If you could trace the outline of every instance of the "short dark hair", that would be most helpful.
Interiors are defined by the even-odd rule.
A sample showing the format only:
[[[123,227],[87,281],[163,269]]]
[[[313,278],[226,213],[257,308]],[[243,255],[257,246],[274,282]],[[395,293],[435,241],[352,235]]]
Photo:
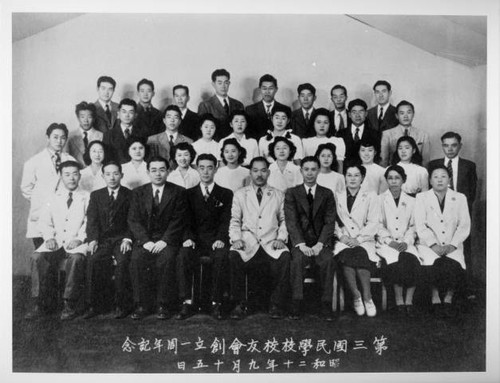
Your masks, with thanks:
[[[350,160],[352,161],[348,161],[344,164],[343,171],[344,177],[346,174],[348,169],[353,167],[358,169],[360,172],[363,178],[366,176],[366,169],[360,162],[355,160]]]
[[[374,92],[377,86],[386,86],[389,92],[390,90],[391,92],[391,84],[388,82],[384,80],[379,80],[374,84],[373,89]]]
[[[435,170],[440,169],[445,170],[449,178],[450,177],[451,177],[450,173],[448,169],[444,164],[445,163],[439,163],[441,164],[436,164],[436,165],[432,167],[429,173],[429,180],[431,179],[432,175],[433,174]]]
[[[181,150],[188,151],[190,155],[190,164],[191,162],[192,164],[195,159],[197,154],[195,150],[192,145],[186,142],[181,142],[172,147],[170,155],[171,159],[171,160],[175,162],[175,158],[177,151]]]
[[[412,111],[415,112],[415,109],[413,104],[408,101],[404,100],[403,100],[397,104],[396,109],[398,113],[400,107],[403,106],[407,106],[411,107]]]
[[[211,76],[212,82],[215,82],[217,77],[222,76],[224,76],[230,79],[230,73],[225,69],[216,69],[212,74]]]
[[[162,118],[164,119],[168,111],[174,111],[178,113],[180,119],[182,117],[182,113],[180,109],[177,105],[172,105],[174,104],[167,106],[165,110],[163,111]]]
[[[405,142],[411,143],[410,144],[415,151],[416,152],[412,155],[411,162],[418,165],[422,165],[422,156],[417,145],[415,140],[410,136],[403,136],[398,139],[398,140],[396,144],[396,149],[393,155],[392,162],[393,165],[396,165],[400,160],[400,158],[398,152],[398,148],[400,144],[401,143],[407,141]]]
[[[148,158],[149,156],[149,145],[147,145],[147,138],[131,135],[127,140],[127,153],[133,144],[138,142],[139,143],[144,147],[145,151],[144,158]]]
[[[232,138],[228,138],[223,141],[221,148],[221,156],[222,162],[226,165],[227,165],[227,161],[224,157],[224,150],[226,146],[231,145],[235,146],[238,149],[239,153],[238,160],[238,164],[242,164],[244,162],[247,153],[245,148],[241,146],[237,140],[238,139]]]
[[[275,77],[269,74],[266,74],[261,77],[260,76],[259,83],[259,88],[261,87],[263,82],[272,82],[276,88],[277,86],[278,88],[277,80]]]
[[[174,85],[172,93],[175,94],[175,91],[179,89],[183,89],[185,90],[187,95],[189,96],[189,90],[188,86],[180,84],[179,84],[175,86]]]
[[[103,162],[107,160],[109,155],[109,153],[107,147],[103,142],[98,140],[95,140],[90,142],[88,146],[83,155],[83,160],[86,165],[90,165],[91,164],[90,151],[92,147],[96,145],[100,145],[102,148],[104,153],[104,157]]]
[[[290,161],[294,158],[297,148],[292,141],[283,136],[277,136],[268,146],[269,151],[269,155],[275,160],[277,160],[277,159],[274,152],[275,147],[279,142],[283,142],[289,146],[290,151],[289,156],[286,160]]]
[[[323,144],[320,144],[318,147],[314,156],[319,160],[320,155],[324,150],[328,150],[331,151],[333,158],[332,163],[330,167],[330,169],[336,172],[338,169],[338,162],[336,156],[336,147],[333,143],[329,142]]]
[[[144,85],[148,85],[152,88],[153,92],[155,88],[154,85],[153,81],[144,78],[140,80],[137,85],[137,91],[139,91],[140,86]]]
[[[308,83],[303,83],[298,86],[297,90],[298,96],[304,90],[309,90],[315,97],[316,93],[316,89],[312,84]]]
[[[203,153],[199,155],[196,160],[196,165],[198,165],[200,161],[205,160],[207,160],[212,161],[215,167],[217,166],[218,161],[213,154],[207,153]]]
[[[332,96],[334,90],[340,89],[344,91],[345,96],[347,97],[347,91],[346,87],[345,87],[342,85],[338,84],[336,85],[331,88],[330,95]]]
[[[112,165],[114,165],[118,167],[120,173],[122,173],[122,168],[121,164],[117,161],[113,160],[109,160],[109,161],[104,162],[101,169],[102,173],[104,173],[106,167]]]
[[[253,168],[252,167],[255,162],[261,162],[265,163],[267,168],[269,168],[270,164],[268,160],[264,157],[262,156],[258,156],[256,157],[255,157],[250,161],[249,168]]]
[[[364,108],[366,112],[367,108],[367,105],[365,101],[361,99],[358,98],[353,100],[348,103],[348,111],[350,112],[352,108],[356,106],[360,106]]]
[[[234,110],[230,113],[229,120],[231,123],[235,116],[244,116],[248,124],[249,120],[249,117],[245,110],[241,109],[242,110]]]
[[[280,112],[285,113],[288,119],[290,120],[291,116],[291,113],[289,109],[285,107],[277,105],[275,105],[271,112],[273,117],[277,112]]]
[[[302,168],[305,163],[309,162],[313,162],[317,164],[319,169],[321,167],[320,162],[318,158],[314,156],[307,156],[303,158],[302,158],[300,162],[300,167]]]
[[[149,172],[150,166],[150,164],[153,162],[164,162],[168,171],[169,167],[169,162],[163,157],[158,155],[154,155],[147,160],[147,169]]]
[[[87,110],[91,112],[94,119],[96,116],[96,108],[94,104],[92,103],[88,103],[84,101],[83,101],[81,102],[75,106],[75,113],[78,118],[80,113],[78,112]]]
[[[214,123],[216,129],[217,131],[218,125],[218,120],[210,113],[206,113],[201,116],[200,116],[198,124],[198,129],[201,129],[202,126],[205,121],[210,121]]]
[[[81,170],[82,166],[76,161],[72,160],[68,160],[63,162],[59,165],[59,171],[62,175],[62,171],[64,168],[75,167],[79,170]]]
[[[55,130],[61,130],[66,134],[64,135],[68,136],[68,130],[65,124],[63,123],[51,123],[46,130],[46,133],[47,137],[50,137],[51,133]]]
[[[455,132],[450,131],[448,132],[447,132],[441,136],[441,141],[443,141],[446,139],[450,139],[454,138],[457,139],[458,142],[461,143],[462,139],[461,135]]]
[[[404,168],[398,165],[390,165],[386,170],[384,174],[385,179],[387,180],[389,172],[391,171],[395,171],[399,174],[400,174],[403,180],[403,183],[406,182],[407,178]]]
[[[108,76],[100,76],[97,81],[97,87],[100,87],[101,83],[105,82],[109,83],[113,86],[113,90],[116,86],[116,82],[112,77]]]
[[[125,98],[121,100],[119,104],[119,108],[120,110],[123,105],[132,106],[134,109],[135,112],[137,108],[137,103],[133,100],[129,98]]]

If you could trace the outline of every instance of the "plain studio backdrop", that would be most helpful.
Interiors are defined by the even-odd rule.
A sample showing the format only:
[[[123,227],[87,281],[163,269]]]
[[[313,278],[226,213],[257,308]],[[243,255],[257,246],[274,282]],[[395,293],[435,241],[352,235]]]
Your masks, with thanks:
[[[258,78],[268,72],[278,78],[277,100],[297,108],[297,85],[308,81],[317,88],[316,107],[332,108],[329,92],[333,85],[342,84],[348,88],[348,100],[363,98],[370,107],[375,104],[372,87],[377,79],[386,79],[393,87],[391,103],[395,105],[403,99],[415,104],[414,126],[426,130],[431,137],[431,158],[443,157],[439,138],[445,132],[451,130],[462,134],[464,146],[460,155],[477,163],[479,182],[473,219],[472,242],[474,253],[474,272],[481,280],[485,281],[486,193],[486,65],[468,66],[430,53],[345,15],[228,15],[146,14],[84,14],[58,25],[13,42],[13,271],[17,275],[29,274],[28,256],[33,250],[32,241],[25,238],[29,203],[22,196],[19,188],[24,162],[44,148],[46,143],[45,130],[51,122],[64,122],[70,130],[78,129],[78,124],[74,112],[75,105],[81,101],[93,102],[97,99],[96,80],[101,75],[110,75],[118,82],[113,99],[118,103],[124,96],[136,99],[135,86],[141,78],[154,80],[156,91],[152,104],[162,110],[172,102],[172,87],[177,84],[188,85],[191,93],[190,110],[197,111],[199,102],[213,94],[210,76],[215,68],[226,68],[231,74],[230,96],[248,105],[258,101]],[[29,16],[18,19],[13,15],[13,30],[30,28]],[[423,25],[415,34],[423,39],[446,39],[447,35],[431,36]],[[402,21],[401,16],[386,16],[387,23]]]

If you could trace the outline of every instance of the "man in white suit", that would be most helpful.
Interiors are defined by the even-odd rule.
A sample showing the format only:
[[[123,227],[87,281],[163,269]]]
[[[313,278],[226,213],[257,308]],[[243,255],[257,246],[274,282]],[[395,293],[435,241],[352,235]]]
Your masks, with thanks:
[[[266,277],[271,280],[270,315],[272,319],[281,319],[283,315],[283,309],[289,285],[290,263],[290,254],[285,244],[288,235],[285,224],[284,207],[284,193],[267,185],[267,180],[269,176],[269,164],[264,157],[256,157],[250,162],[251,185],[242,188],[235,192],[233,200],[229,233],[231,247],[229,256],[230,270],[230,298],[236,305],[231,314],[231,319],[241,319],[244,314],[242,304],[245,292],[245,273],[249,273],[249,278]]]
[[[30,203],[30,209],[28,221],[26,238],[32,238],[35,248],[38,248],[43,242],[42,234],[38,228],[38,221],[41,209],[48,199],[57,189],[60,183],[59,168],[62,162],[76,159],[63,151],[68,135],[68,130],[65,124],[53,123],[46,129],[47,141],[47,147],[39,153],[29,159],[24,165],[23,173],[20,187],[23,195]]]
[[[61,178],[63,186],[49,198],[42,208],[38,226],[43,236],[43,243],[31,256],[32,263],[31,272],[32,287],[31,291],[33,300],[31,310],[26,314],[25,319],[33,319],[38,317],[42,314],[41,305],[49,296],[48,291],[54,288],[53,284],[61,261],[66,260],[65,268],[66,274],[65,287],[63,296],[64,302],[64,308],[61,315],[61,320],[70,320],[77,316],[76,306],[82,295],[85,271],[85,261],[86,247],[84,243],[86,235],[86,211],[90,193],[77,189],[80,178],[80,165],[75,161],[67,161],[60,164]]]

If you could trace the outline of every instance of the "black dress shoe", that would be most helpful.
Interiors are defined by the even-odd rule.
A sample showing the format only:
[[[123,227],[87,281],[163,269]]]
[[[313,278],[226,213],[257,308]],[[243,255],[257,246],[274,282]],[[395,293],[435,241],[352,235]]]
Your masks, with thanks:
[[[320,315],[323,320],[330,322],[334,321],[334,315],[331,307],[331,303],[330,302],[326,302],[322,304]]]
[[[237,304],[234,309],[231,311],[230,316],[231,319],[239,320],[243,318],[244,314],[244,311],[241,305],[242,304]]]
[[[171,318],[172,315],[171,314],[165,306],[159,306],[157,313],[157,319],[162,320],[166,320],[170,318]]]
[[[223,319],[221,308],[221,304],[220,303],[212,304],[211,315],[214,319],[221,320]]]
[[[34,320],[39,318],[42,316],[42,312],[40,307],[38,304],[34,304],[26,314],[25,313],[24,319],[29,320]]]
[[[269,311],[269,314],[272,319],[282,319],[283,317],[283,315],[282,310],[277,306],[278,305],[272,304]]]
[[[139,320],[143,319],[146,315],[146,311],[143,306],[139,306],[133,313],[130,317],[134,320]]]
[[[83,317],[85,319],[90,319],[98,315],[98,313],[93,307],[89,307],[89,308],[86,312]]]
[[[292,303],[291,310],[289,315],[289,319],[295,320],[299,320],[300,318],[300,305],[301,301],[299,300],[294,300]]]
[[[60,319],[64,321],[72,320],[73,319],[77,317],[77,312],[73,305],[69,301],[65,300],[64,303],[64,307],[61,313]]]
[[[126,310],[122,308],[118,307],[117,307],[115,311],[114,318],[117,319],[122,319],[127,317],[129,313],[129,310]]]
[[[176,320],[183,320],[188,318],[194,315],[194,309],[192,304],[190,304],[184,303],[180,311],[175,317]]]

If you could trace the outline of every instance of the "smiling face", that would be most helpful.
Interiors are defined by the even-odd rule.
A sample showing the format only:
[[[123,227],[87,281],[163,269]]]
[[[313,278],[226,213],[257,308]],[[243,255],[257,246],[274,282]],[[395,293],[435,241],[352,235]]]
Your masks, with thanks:
[[[363,164],[371,164],[373,163],[376,152],[374,147],[372,146],[364,147],[366,146],[360,146],[359,153],[359,155],[361,159]]]
[[[230,82],[229,78],[226,76],[217,76],[215,80],[212,84],[217,95],[221,97],[226,97],[228,93]]]
[[[397,118],[399,122],[399,124],[405,127],[407,127],[411,126],[414,116],[414,112],[412,107],[408,105],[403,105],[398,108],[397,114]]]
[[[278,89],[274,84],[273,82],[269,82],[263,81],[260,87],[260,88],[263,100],[267,103],[271,103],[274,99],[276,93]]]
[[[235,145],[229,144],[224,146],[223,156],[229,165],[230,164],[235,164],[238,162],[239,154],[240,154],[238,149]]]
[[[202,135],[203,138],[211,140],[213,137],[215,133],[216,129],[214,122],[206,119],[200,127]]]
[[[330,126],[330,121],[328,117],[323,115],[319,115],[315,118],[314,123],[314,128],[318,137],[324,137],[326,136]]]
[[[187,150],[178,150],[180,149],[176,150],[175,159],[176,162],[179,167],[184,168],[184,169],[189,167],[192,161],[191,155],[189,151]]]
[[[142,143],[138,142],[134,142],[129,148],[129,154],[132,160],[137,161],[143,161],[145,156],[145,148]]]
[[[415,150],[409,141],[401,141],[397,149],[399,157],[402,162],[411,162],[412,157],[415,152]]]
[[[153,185],[160,186],[164,185],[166,181],[168,172],[167,171],[167,165],[165,162],[161,161],[154,161],[149,164],[149,167],[148,174]]]
[[[142,84],[139,88],[138,93],[139,96],[139,100],[144,104],[149,104],[155,94],[151,86],[147,84]]]
[[[89,154],[91,161],[94,164],[100,165],[104,160],[105,155],[103,146],[99,144],[93,144],[90,149]]]
[[[119,187],[120,186],[120,182],[123,176],[118,167],[116,164],[109,164],[103,168],[103,177],[107,187],[113,190]]]
[[[430,184],[433,190],[437,192],[442,192],[447,190],[450,179],[449,175],[445,169],[438,168],[433,171],[430,178]]]

